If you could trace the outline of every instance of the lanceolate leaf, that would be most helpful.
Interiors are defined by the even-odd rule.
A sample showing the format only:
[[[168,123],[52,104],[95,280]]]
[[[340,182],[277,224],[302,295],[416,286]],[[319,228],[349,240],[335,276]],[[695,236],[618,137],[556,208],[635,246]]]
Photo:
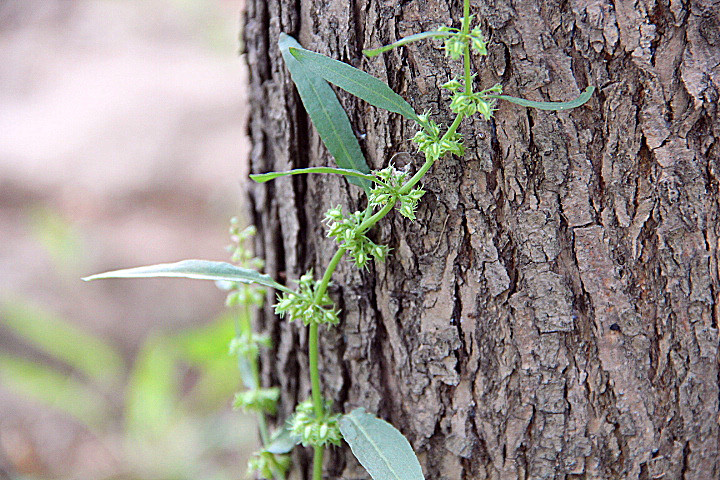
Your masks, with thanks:
[[[428,31],[426,32],[418,33],[403,38],[391,44],[374,49],[366,49],[362,52],[368,57],[373,57],[385,52],[412,42],[422,40],[428,38],[443,38],[454,34],[454,32],[446,31]]]
[[[345,440],[350,446],[354,455],[368,472],[374,480],[424,480],[421,467],[408,441],[400,432],[387,422],[365,412],[364,408],[359,408],[343,416],[339,423],[341,431]]]
[[[269,276],[250,269],[241,268],[226,262],[220,262],[200,260],[185,260],[179,262],[153,265],[112,271],[94,275],[82,279],[86,281],[113,278],[142,278],[171,277],[210,280],[221,280],[245,283],[255,283],[291,293],[290,289],[278,283]]]
[[[580,96],[573,100],[566,102],[540,102],[523,99],[505,95],[485,95],[485,97],[505,100],[522,106],[536,108],[536,109],[556,111],[569,109],[578,107],[586,103],[590,98],[595,90],[595,86],[588,86]]]
[[[419,122],[419,118],[411,106],[401,96],[396,93],[387,85],[380,80],[366,73],[347,64],[297,46],[289,49],[293,56],[304,66],[309,70],[331,83],[377,107],[402,115],[409,119]]]
[[[370,172],[357,140],[354,134],[347,115],[332,89],[320,76],[309,70],[290,54],[289,49],[294,47],[301,48],[300,44],[293,38],[281,32],[278,43],[285,63],[297,88],[298,92],[311,120],[322,140],[340,168],[356,170],[363,173]],[[348,178],[349,182],[363,188],[368,192],[371,185],[367,180],[359,178]]]
[[[310,168],[296,169],[284,172],[272,172],[261,174],[251,174],[250,178],[259,183],[263,183],[274,179],[283,176],[301,174],[319,173],[330,174],[337,174],[364,179],[372,182],[376,179],[371,175],[362,173],[356,170],[327,167],[312,167]]]

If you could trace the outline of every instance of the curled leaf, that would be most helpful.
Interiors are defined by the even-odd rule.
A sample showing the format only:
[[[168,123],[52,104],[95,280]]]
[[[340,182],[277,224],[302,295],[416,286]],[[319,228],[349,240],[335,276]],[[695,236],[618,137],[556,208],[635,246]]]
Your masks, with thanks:
[[[534,108],[542,110],[556,111],[560,111],[578,107],[586,103],[590,98],[595,90],[595,86],[588,86],[583,92],[582,94],[572,101],[562,102],[540,102],[504,95],[484,95],[484,97],[505,100],[522,106]]]

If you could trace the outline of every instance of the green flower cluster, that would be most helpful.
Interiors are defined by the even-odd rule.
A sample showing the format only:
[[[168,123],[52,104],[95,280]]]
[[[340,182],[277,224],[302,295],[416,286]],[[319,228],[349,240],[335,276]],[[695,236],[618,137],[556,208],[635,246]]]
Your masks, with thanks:
[[[229,307],[247,305],[262,306],[264,302],[264,298],[266,293],[265,289],[255,287],[251,285],[238,283],[239,282],[230,282],[230,292],[226,299],[226,306]]]
[[[307,400],[297,405],[294,415],[289,419],[288,424],[291,434],[304,446],[325,446],[329,444],[340,446],[342,437],[338,423],[340,416],[339,414],[326,414],[320,418],[315,417],[312,401]],[[329,411],[326,405],[325,412]]]
[[[279,296],[278,302],[275,306],[275,313],[283,319],[288,314],[291,321],[301,319],[305,325],[326,323],[335,325],[339,323],[339,311],[332,308],[329,309],[324,307],[335,305],[326,292],[319,301],[315,302],[315,293],[321,282],[314,280],[312,270],[311,270],[299,278],[297,291],[290,293],[286,292]]]
[[[263,268],[264,264],[263,260],[253,257],[252,252],[244,247],[244,243],[257,233],[256,227],[251,225],[240,231],[240,221],[236,216],[230,219],[231,224],[229,231],[231,238],[232,244],[226,248],[231,252],[231,261],[247,268],[259,270]]]
[[[242,410],[246,412],[251,411],[265,412],[275,414],[277,408],[277,404],[280,394],[280,390],[276,387],[270,388],[256,388],[237,393],[234,398],[233,407]]]
[[[363,213],[358,211],[352,214],[344,215],[340,205],[327,211],[325,215],[325,220],[328,227],[328,237],[334,237],[341,246],[347,249],[348,253],[354,260],[359,269],[365,268],[371,256],[375,259],[381,261],[385,260],[389,251],[389,247],[372,242],[364,233],[360,232],[359,227],[363,220]]]
[[[291,465],[291,459],[289,455],[280,455],[274,454],[265,450],[261,450],[253,455],[248,462],[248,476],[253,477],[256,473],[261,479],[271,480],[274,478],[283,478]]]
[[[435,121],[429,118],[429,114],[418,115],[423,129],[417,132],[412,140],[418,144],[418,149],[423,152],[426,156],[434,161],[440,159],[447,153],[451,153],[460,156],[464,154],[464,148],[462,144],[462,137],[459,133],[455,132],[451,135],[440,136],[440,128]]]
[[[490,94],[498,94],[502,93],[502,89],[501,85],[497,84],[492,87],[477,93],[459,91],[460,84],[457,79],[453,79],[441,86],[454,93],[451,100],[450,108],[454,113],[458,114],[462,113],[466,116],[471,116],[479,111],[487,121],[491,118],[495,109],[496,99],[486,97]]]
[[[469,42],[471,48],[480,55],[487,55],[487,42],[484,37],[478,26],[474,27],[466,36],[458,29],[446,26],[440,26],[437,31],[446,32],[451,32],[455,33],[445,39],[444,49],[446,54],[454,60],[459,60],[462,56],[467,42]],[[469,21],[472,22],[472,14]]]
[[[272,342],[269,336],[265,335],[257,334],[253,332],[249,332],[249,334],[242,333],[233,338],[230,342],[229,347],[229,355],[240,355],[246,357],[257,357],[259,352],[260,347],[270,348],[272,346]]]
[[[417,188],[411,190],[405,194],[400,193],[402,187],[407,180],[408,175],[406,172],[398,170],[392,164],[384,169],[374,172],[374,174],[378,179],[376,186],[372,188],[369,198],[369,204],[372,206],[383,206],[392,201],[400,204],[400,214],[411,220],[415,220],[415,213],[418,202],[425,192],[424,190]]]

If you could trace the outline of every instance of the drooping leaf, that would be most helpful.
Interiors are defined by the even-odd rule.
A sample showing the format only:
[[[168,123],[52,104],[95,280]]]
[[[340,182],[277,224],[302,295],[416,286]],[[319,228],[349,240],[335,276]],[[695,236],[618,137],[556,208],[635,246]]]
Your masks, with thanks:
[[[269,276],[250,269],[235,266],[229,263],[203,260],[185,260],[178,262],[161,264],[111,271],[86,277],[82,280],[89,281],[98,279],[119,278],[144,278],[169,277],[210,280],[222,280],[245,283],[255,283],[291,293],[290,289],[278,283]]]
[[[364,408],[358,408],[340,418],[339,425],[345,441],[349,444],[354,455],[368,472],[374,480],[425,480],[420,464],[408,441],[400,432],[387,422],[365,412]]]
[[[302,174],[310,174],[314,173],[329,174],[338,174],[350,177],[362,178],[371,182],[376,179],[371,175],[360,172],[356,170],[327,167],[309,167],[311,168],[295,169],[284,172],[272,172],[261,174],[251,174],[250,178],[258,183],[262,183],[284,176]]]
[[[590,98],[595,90],[595,86],[588,86],[579,97],[571,101],[563,102],[538,102],[510,96],[506,95],[485,95],[486,98],[492,98],[505,100],[522,106],[534,108],[542,110],[557,111],[565,110],[578,107],[586,103]]]
[[[362,173],[370,172],[357,140],[354,134],[347,115],[332,89],[320,76],[309,70],[304,66],[288,51],[292,48],[301,48],[300,44],[291,36],[281,33],[279,37],[278,43],[282,56],[294,82],[304,106],[322,140],[340,168],[356,170]],[[349,182],[360,187],[369,192],[371,183],[364,179],[347,177]]]
[[[256,380],[252,365],[250,361],[247,357],[243,355],[239,355],[237,359],[238,363],[238,368],[242,382],[244,387],[248,389],[255,389],[259,387],[259,386]]]
[[[454,34],[454,32],[446,31],[428,31],[407,36],[391,44],[374,49],[364,49],[362,53],[368,57],[373,57],[385,52],[412,42],[422,40],[428,38],[444,38]]]
[[[268,445],[265,447],[265,451],[275,454],[285,454],[290,452],[299,442],[294,438],[289,430],[285,427],[284,427],[274,432]]]
[[[64,319],[38,306],[24,301],[16,300],[6,302],[0,305],[0,315],[4,326],[52,357],[72,367],[82,374],[102,384],[110,384],[120,380],[124,369],[122,356],[112,345],[81,329]]]
[[[352,66],[298,46],[289,49],[293,56],[310,71],[320,76],[329,82],[377,107],[402,115],[416,122],[420,121],[415,111],[405,100],[382,81]]]

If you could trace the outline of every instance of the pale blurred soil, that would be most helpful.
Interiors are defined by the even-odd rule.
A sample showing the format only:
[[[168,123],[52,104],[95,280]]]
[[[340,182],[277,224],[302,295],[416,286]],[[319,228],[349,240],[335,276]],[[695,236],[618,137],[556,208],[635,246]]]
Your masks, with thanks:
[[[194,258],[226,260],[228,218],[241,212],[248,140],[245,136],[245,71],[237,50],[241,0],[63,1],[0,1],[0,301],[21,301],[38,305],[120,348],[128,365],[147,336],[208,322],[223,310],[223,294],[210,283],[175,280],[81,282],[79,277],[109,269]],[[0,385],[0,467],[50,478],[104,478],[122,473],[122,437],[99,438],[63,415]],[[41,355],[2,328],[0,317],[0,353],[32,357]],[[58,229],[60,240],[51,235]]]

